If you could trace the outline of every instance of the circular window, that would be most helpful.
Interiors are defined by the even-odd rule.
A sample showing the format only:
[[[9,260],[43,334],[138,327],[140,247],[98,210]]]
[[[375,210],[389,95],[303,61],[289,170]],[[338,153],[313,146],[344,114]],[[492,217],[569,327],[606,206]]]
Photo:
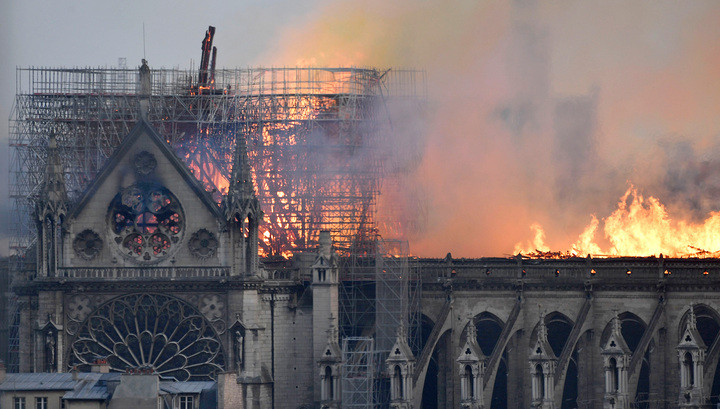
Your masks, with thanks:
[[[144,263],[150,263],[167,257],[174,245],[180,241],[184,228],[184,217],[178,199],[167,189],[157,184],[139,182],[119,192],[110,204],[109,217],[110,229],[120,250],[125,257]]]
[[[73,249],[78,256],[86,260],[91,260],[102,250],[102,240],[97,233],[91,230],[87,229],[77,235],[73,242]]]
[[[191,254],[200,259],[207,259],[211,257],[216,253],[218,246],[218,241],[215,237],[214,234],[205,229],[201,229],[192,235],[188,243]]]

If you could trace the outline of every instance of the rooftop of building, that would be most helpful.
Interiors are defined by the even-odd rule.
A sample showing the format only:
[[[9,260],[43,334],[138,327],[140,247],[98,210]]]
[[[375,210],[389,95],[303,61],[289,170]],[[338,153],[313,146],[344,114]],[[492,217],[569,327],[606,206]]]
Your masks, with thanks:
[[[7,373],[4,380],[0,384],[0,393],[14,391],[55,391],[59,392],[66,391],[62,398],[66,400],[107,400],[111,398],[115,386],[121,382],[124,373],[79,372],[77,373]],[[159,378],[159,395],[197,394],[215,389],[216,381],[177,381],[173,379]]]

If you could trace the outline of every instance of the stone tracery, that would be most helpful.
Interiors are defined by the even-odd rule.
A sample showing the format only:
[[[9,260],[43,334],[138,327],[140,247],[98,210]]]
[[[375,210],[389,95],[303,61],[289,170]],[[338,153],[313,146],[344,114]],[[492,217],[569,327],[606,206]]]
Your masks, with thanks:
[[[109,212],[109,221],[111,233],[115,236],[115,240],[124,256],[143,263],[158,261],[167,257],[171,249],[180,239],[184,231],[184,216],[178,200],[167,188],[154,183],[139,182],[124,189],[116,195],[110,205]]]
[[[152,370],[162,375],[173,377],[179,380],[202,380],[213,379],[225,366],[223,349],[215,331],[198,310],[180,299],[159,294],[133,294],[113,299],[92,312],[83,324],[72,344],[70,366],[90,365],[98,359],[105,359],[114,371],[122,371],[139,368]]]
[[[96,232],[86,229],[77,235],[73,242],[73,249],[78,256],[86,260],[90,260],[96,257],[102,249],[103,244],[102,240]]]

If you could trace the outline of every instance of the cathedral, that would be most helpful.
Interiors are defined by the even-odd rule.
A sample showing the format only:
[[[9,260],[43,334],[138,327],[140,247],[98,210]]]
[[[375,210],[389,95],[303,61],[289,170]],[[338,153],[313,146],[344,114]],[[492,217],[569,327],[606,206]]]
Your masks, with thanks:
[[[320,248],[313,262],[303,268],[312,276],[312,304],[299,305],[297,296],[300,291],[298,277],[287,276],[269,277],[258,263],[258,223],[262,216],[254,191],[242,137],[237,150],[230,189],[222,206],[218,206],[154,129],[142,118],[121,144],[79,201],[70,206],[64,184],[61,159],[52,135],[48,143],[47,175],[36,204],[38,234],[37,273],[17,288],[21,305],[20,372],[45,372],[88,371],[96,361],[106,361],[114,371],[147,371],[180,381],[213,380],[221,373],[234,373],[247,407],[295,407],[298,402],[331,401],[339,386],[321,387],[338,383],[339,347],[337,343],[338,277],[328,232],[322,233]],[[326,366],[320,376],[318,362]]]
[[[90,372],[95,364],[106,364],[113,373],[151,374],[181,382],[226,380],[225,392],[238,396],[239,408],[338,408],[342,407],[441,408],[526,408],[559,409],[700,408],[718,404],[720,392],[720,259],[616,258],[527,259],[523,257],[468,259],[413,259],[422,281],[421,328],[407,328],[402,319],[393,336],[394,342],[384,355],[369,355],[380,370],[360,384],[352,368],[366,363],[355,361],[342,332],[339,288],[345,284],[329,231],[320,232],[316,252],[288,260],[288,268],[271,269],[258,258],[259,224],[263,217],[255,191],[244,138],[237,138],[229,189],[219,206],[150,123],[142,116],[79,198],[70,203],[63,176],[63,160],[53,135],[49,135],[44,183],[38,187],[34,213],[38,236],[34,275],[15,284],[20,314],[19,372],[43,373]],[[361,386],[370,394],[368,400],[355,402]],[[412,348],[409,338],[420,336],[420,348]],[[379,334],[359,333],[368,340]]]

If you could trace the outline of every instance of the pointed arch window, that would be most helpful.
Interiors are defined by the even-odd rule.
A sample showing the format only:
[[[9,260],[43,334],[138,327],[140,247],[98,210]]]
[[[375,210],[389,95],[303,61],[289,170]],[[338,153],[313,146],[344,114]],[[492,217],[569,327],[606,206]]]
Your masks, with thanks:
[[[393,376],[394,382],[394,399],[398,399],[400,400],[404,399],[403,382],[402,368],[397,364],[394,368],[394,372]]]
[[[466,365],[465,368],[465,378],[467,379],[468,385],[468,396],[471,400],[475,398],[475,387],[474,389],[475,383],[474,375],[472,369],[471,365]]]
[[[610,392],[617,392],[619,389],[619,369],[617,364],[617,360],[614,358],[610,358],[609,362],[610,386]]]
[[[695,367],[692,355],[690,352],[685,352],[683,359],[683,363],[682,367],[683,372],[682,376],[685,381],[683,386],[689,388],[695,385],[695,381],[694,377]]]
[[[334,398],[334,391],[332,379],[333,378],[331,366],[326,366],[325,369],[325,379],[327,391],[327,398],[331,400],[335,399]]]
[[[326,365],[321,368],[320,379],[321,377],[321,401],[333,401],[338,400],[338,392],[339,394],[338,385],[338,369],[333,367],[332,365]]]
[[[533,400],[538,401],[542,401],[545,397],[545,375],[541,364],[536,364],[532,380],[532,388]]]

